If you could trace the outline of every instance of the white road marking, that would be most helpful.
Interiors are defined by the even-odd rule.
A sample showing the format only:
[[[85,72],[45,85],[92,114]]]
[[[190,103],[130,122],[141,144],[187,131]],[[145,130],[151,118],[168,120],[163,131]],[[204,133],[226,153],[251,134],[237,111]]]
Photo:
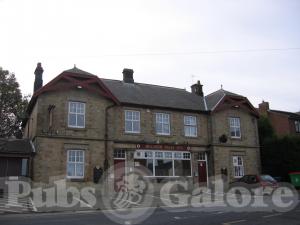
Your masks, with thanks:
[[[262,217],[264,218],[268,218],[282,215],[282,213],[278,213],[276,214],[266,215]]]
[[[218,212],[212,213],[212,215],[217,215],[226,213],[224,212],[220,212],[222,211]]]
[[[81,203],[90,208],[94,208],[89,204],[76,197],[73,197],[74,199],[79,201]]]

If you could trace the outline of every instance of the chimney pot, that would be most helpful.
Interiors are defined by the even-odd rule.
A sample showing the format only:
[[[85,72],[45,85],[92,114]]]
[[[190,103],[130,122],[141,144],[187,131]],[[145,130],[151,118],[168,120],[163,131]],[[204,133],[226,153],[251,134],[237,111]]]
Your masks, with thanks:
[[[123,81],[126,83],[134,83],[133,74],[134,73],[133,69],[124,68],[122,74],[123,72]]]

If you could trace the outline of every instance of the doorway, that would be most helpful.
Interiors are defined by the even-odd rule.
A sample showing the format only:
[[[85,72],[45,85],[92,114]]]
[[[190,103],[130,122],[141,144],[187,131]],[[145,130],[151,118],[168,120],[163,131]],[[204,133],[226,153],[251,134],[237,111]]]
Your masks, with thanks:
[[[125,166],[126,160],[126,155],[125,150],[121,149],[115,149],[114,152],[114,188],[115,192],[118,192],[124,190],[125,180],[125,174],[126,170]]]
[[[205,152],[200,152],[198,156],[198,178],[199,186],[207,186],[208,184],[208,179],[207,162],[207,156]]]

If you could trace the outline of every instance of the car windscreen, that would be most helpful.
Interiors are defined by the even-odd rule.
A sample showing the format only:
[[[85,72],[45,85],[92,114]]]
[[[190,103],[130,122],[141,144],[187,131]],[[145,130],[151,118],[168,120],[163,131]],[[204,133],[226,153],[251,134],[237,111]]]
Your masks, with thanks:
[[[260,177],[262,181],[271,182],[276,182],[276,180],[270,176],[268,175],[261,175]]]

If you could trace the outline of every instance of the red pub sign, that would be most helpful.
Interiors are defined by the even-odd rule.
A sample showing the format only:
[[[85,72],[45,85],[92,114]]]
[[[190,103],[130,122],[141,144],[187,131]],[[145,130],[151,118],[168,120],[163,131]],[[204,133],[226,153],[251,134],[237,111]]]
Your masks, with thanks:
[[[137,144],[136,147],[138,149],[145,149],[156,150],[160,150],[177,151],[190,151],[191,149],[192,148],[186,145],[176,145],[160,144]]]

